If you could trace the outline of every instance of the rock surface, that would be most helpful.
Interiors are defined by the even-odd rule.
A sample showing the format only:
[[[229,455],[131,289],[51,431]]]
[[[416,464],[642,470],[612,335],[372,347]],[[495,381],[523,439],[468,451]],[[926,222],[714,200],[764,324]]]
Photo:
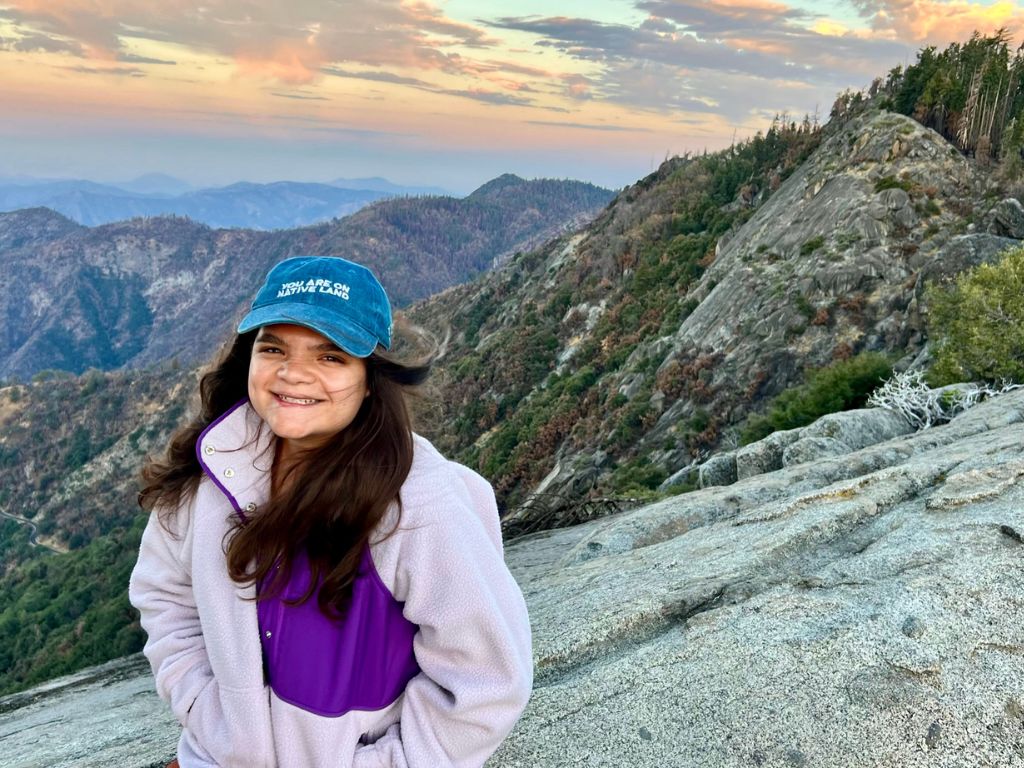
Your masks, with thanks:
[[[52,681],[24,693],[0,698],[0,762],[7,768],[162,768],[173,757],[177,740],[177,723],[167,707],[155,695],[147,661],[139,654]]]
[[[526,596],[534,626],[536,688],[524,717],[488,765],[497,768],[612,766],[703,768],[838,766],[845,768],[1014,768],[1024,763],[1024,391],[1018,390],[981,403],[944,426],[896,436],[879,431],[860,449],[698,491],[576,527],[532,534],[507,545],[506,558]],[[177,727],[157,702],[145,669],[130,661],[97,674],[92,681],[0,700],[0,730],[6,767],[114,765],[141,768],[171,755]]]

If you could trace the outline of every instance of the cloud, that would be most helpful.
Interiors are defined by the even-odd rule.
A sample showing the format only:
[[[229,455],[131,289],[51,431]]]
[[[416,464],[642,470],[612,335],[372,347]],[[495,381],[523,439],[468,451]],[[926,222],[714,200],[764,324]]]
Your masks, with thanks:
[[[574,122],[568,122],[529,120],[527,123],[535,125],[550,126],[577,129],[610,132],[637,132],[650,133],[650,129],[643,128],[600,124],[593,124]]]
[[[136,68],[118,67],[91,67],[83,65],[75,65],[77,66],[62,67],[62,69],[79,73],[87,74],[140,77],[145,77],[145,73],[141,70]]]
[[[460,63],[453,49],[484,50],[498,44],[483,28],[452,19],[426,0],[345,0],[344,5],[330,0],[291,0],[287,3],[260,3],[257,15],[250,0],[179,0],[161,3],[133,0],[4,0],[3,15],[24,35],[73,41],[84,57],[111,60],[127,54],[124,38],[170,41],[204,53],[232,57],[242,75],[267,78],[295,84],[317,80],[324,65],[358,64],[371,67],[409,67],[424,70],[460,71]]]
[[[327,97],[313,95],[294,93],[271,92],[271,95],[276,97],[301,100],[329,101]]]
[[[362,79],[370,81],[391,83],[395,84],[419,86],[427,86],[428,82],[415,78],[402,76],[384,71],[357,71],[345,70],[335,67],[323,67],[321,71],[325,74],[333,76],[345,78]]]
[[[918,43],[946,44],[967,38],[974,31],[989,34],[999,28],[1006,27],[1019,34],[1024,26],[1024,11],[1018,3],[1003,0],[990,4],[960,0],[852,0],[853,5],[876,33]]]
[[[360,79],[411,86],[426,92],[471,99],[483,103],[502,106],[510,105],[525,106],[533,106],[532,99],[515,94],[535,91],[530,87],[516,82],[506,81],[502,84],[508,92],[497,91],[480,88],[454,89],[442,88],[420,79],[396,75],[385,71],[370,71],[364,72],[345,70],[335,67],[324,67],[322,71],[326,74],[339,77]]]
[[[888,64],[904,60],[911,50],[898,41],[829,30],[818,15],[767,0],[638,0],[635,7],[649,15],[639,23],[627,24],[568,17],[500,17],[489,22],[496,28],[532,34],[538,47],[555,50],[587,65],[589,74],[563,78],[564,96],[577,100],[603,100],[657,112],[711,113],[739,122],[762,110],[784,109],[800,103],[829,101],[842,88],[865,85]]]
[[[848,74],[873,72],[879,57],[903,57],[907,47],[887,40],[871,40],[849,35],[826,35],[793,23],[794,19],[811,19],[810,15],[773,4],[732,4],[653,0],[637,4],[640,9],[666,15],[653,15],[637,26],[566,17],[534,18],[503,17],[492,22],[497,27],[538,35],[537,46],[553,48],[579,60],[605,64],[648,61],[694,70],[703,69],[719,72],[742,73],[765,78],[794,78],[794,68],[803,68],[808,74],[800,76],[806,81],[846,81]]]
[[[429,88],[430,92],[466,98],[489,104],[497,105],[533,106],[533,100],[529,98],[506,93],[476,89],[441,89]]]
[[[84,55],[81,45],[73,41],[38,33],[30,33],[18,38],[0,38],[0,50],[27,52],[62,53],[69,53],[75,56],[80,56]]]
[[[729,2],[695,2],[691,0],[641,0],[635,6],[651,15],[649,21],[663,26],[667,20],[681,24],[705,37],[722,37],[740,34],[761,34],[768,30],[779,29],[795,31],[791,22],[815,19],[818,15],[777,3],[752,0]]]
[[[129,63],[147,64],[160,65],[177,65],[176,61],[159,59],[127,53],[122,53],[118,55],[117,60]]]

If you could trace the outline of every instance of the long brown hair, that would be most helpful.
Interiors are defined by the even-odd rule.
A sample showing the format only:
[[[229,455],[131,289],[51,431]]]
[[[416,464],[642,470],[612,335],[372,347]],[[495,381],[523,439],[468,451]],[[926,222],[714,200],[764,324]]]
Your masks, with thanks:
[[[379,349],[365,359],[369,392],[353,422],[321,447],[305,452],[279,493],[244,522],[238,517],[224,544],[230,578],[241,584],[261,584],[260,599],[279,593],[300,550],[305,552],[311,569],[308,591],[296,602],[304,602],[316,591],[319,609],[327,616],[336,616],[344,611],[362,554],[372,532],[378,527],[393,502],[401,508],[400,490],[410,470],[413,456],[412,421],[408,399],[424,382],[441,349],[431,335],[400,320],[395,324],[396,354]],[[194,450],[199,436],[210,424],[247,395],[249,361],[257,330],[238,335],[225,346],[215,365],[201,378],[199,389],[201,404],[199,414],[172,436],[165,458],[158,460],[148,459],[143,469],[139,503],[145,510],[159,509],[160,522],[172,534],[171,522],[181,505],[193,497],[203,474]]]

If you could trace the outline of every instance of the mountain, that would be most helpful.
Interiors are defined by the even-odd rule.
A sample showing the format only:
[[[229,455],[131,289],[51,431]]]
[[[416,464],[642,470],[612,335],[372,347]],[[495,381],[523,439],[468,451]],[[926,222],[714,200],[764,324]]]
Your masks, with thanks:
[[[406,186],[395,184],[382,177],[369,177],[356,179],[340,178],[335,179],[328,183],[334,186],[347,189],[355,189],[376,191],[396,196],[453,196],[451,192],[440,187],[422,186]]]
[[[671,476],[721,445],[736,443],[743,420],[775,395],[802,382],[807,372],[866,351],[886,353],[907,366],[926,342],[921,300],[925,281],[957,272],[1015,243],[993,218],[1001,192],[992,171],[969,161],[939,135],[901,114],[870,108],[835,120],[823,132],[796,125],[778,125],[750,142],[718,154],[670,159],[655,173],[624,191],[588,228],[511,260],[506,267],[418,304],[411,316],[428,327],[450,322],[455,331],[445,369],[442,448],[491,477],[508,509],[537,494],[574,504],[588,497],[653,494]]]
[[[295,227],[347,215],[376,200],[386,197],[385,193],[367,190],[350,190],[322,184],[287,182],[267,184],[238,183],[225,187],[170,194],[160,191],[168,188],[166,181],[148,179],[135,186],[140,189],[155,190],[144,192],[81,181],[59,181],[31,185],[15,184],[0,185],[0,211],[11,211],[40,206],[51,208],[84,225],[95,226],[136,217],[171,215],[184,216],[212,227],[242,227],[267,230]]]
[[[126,182],[119,182],[112,185],[120,189],[130,192],[147,195],[163,195],[172,196],[194,191],[194,187],[190,184],[174,177],[159,173],[147,173]]]
[[[182,363],[205,359],[222,340],[208,329],[225,334],[233,318],[239,317],[271,265],[294,254],[327,254],[353,258],[377,271],[395,303],[403,305],[475,276],[512,253],[589,219],[608,201],[612,193],[585,183],[518,179],[501,196],[487,190],[463,198],[405,198],[382,201],[350,217],[305,228],[267,232],[211,229],[182,218],[135,219],[93,228],[77,227],[55,214],[33,209],[0,215],[0,282],[25,288],[0,295],[0,316],[7,318],[6,333],[0,341],[0,377],[24,378],[49,368],[80,373],[89,368],[141,367],[178,357]]]

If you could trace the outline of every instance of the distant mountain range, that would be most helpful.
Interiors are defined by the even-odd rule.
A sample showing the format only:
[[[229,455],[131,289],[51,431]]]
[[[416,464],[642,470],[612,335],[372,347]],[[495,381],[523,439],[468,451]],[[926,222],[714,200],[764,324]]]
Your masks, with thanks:
[[[163,174],[149,174],[130,181],[116,184],[102,184],[84,180],[58,180],[22,178],[0,178],[0,211],[8,212],[35,207],[47,207],[82,225],[95,226],[136,217],[167,215],[185,216],[196,222],[219,228],[243,228],[263,230],[294,228],[349,215],[372,202],[387,197],[448,194],[439,188],[401,186],[379,177],[356,179],[339,178],[327,184],[284,181],[266,184],[241,182],[218,188],[194,189],[185,182]]]
[[[589,220],[612,198],[612,192],[581,182],[523,179],[509,175],[495,179],[461,200],[449,197],[407,197],[382,200],[346,218],[307,227],[270,232],[247,229],[219,230],[177,216],[135,219],[89,228],[43,207],[0,214],[0,284],[17,288],[0,293],[0,314],[6,324],[0,340],[0,377],[27,378],[46,368],[80,373],[89,368],[141,367],[177,357],[182,363],[206,359],[251,298],[270,265],[295,254],[346,256],[376,269],[394,302],[400,306],[465,281],[509,257]]]

